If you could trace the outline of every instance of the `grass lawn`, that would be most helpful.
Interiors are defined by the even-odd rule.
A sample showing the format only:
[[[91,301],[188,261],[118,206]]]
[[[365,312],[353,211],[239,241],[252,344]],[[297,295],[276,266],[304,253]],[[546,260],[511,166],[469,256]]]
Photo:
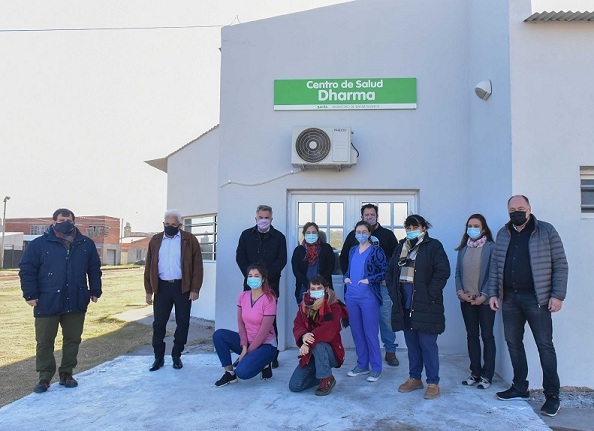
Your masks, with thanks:
[[[143,268],[133,268],[103,271],[103,295],[97,303],[90,303],[86,317],[83,338],[78,357],[78,365],[74,373],[81,372],[97,365],[150,343],[151,335],[151,328],[135,322],[125,322],[111,317],[117,314],[132,309],[146,306],[143,284]],[[35,369],[35,346],[34,321],[32,309],[24,300],[20,288],[17,271],[0,271],[0,322],[2,345],[0,352],[0,406],[7,404],[31,392],[38,379]],[[56,339],[56,359],[59,367],[61,352],[61,331]]]

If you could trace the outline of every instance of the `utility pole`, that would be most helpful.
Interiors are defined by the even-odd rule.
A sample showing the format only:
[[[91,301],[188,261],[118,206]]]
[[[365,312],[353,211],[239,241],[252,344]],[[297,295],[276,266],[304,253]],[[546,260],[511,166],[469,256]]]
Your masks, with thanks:
[[[3,227],[2,232],[0,250],[0,269],[4,269],[4,255],[5,239],[6,223],[5,225],[6,215],[6,208],[7,202],[10,198],[9,196],[5,196],[3,201],[4,203],[3,213],[2,226]]]

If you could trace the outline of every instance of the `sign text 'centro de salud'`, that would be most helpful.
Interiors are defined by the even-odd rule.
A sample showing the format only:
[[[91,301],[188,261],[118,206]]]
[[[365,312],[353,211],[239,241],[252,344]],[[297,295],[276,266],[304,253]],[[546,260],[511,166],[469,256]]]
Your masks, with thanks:
[[[416,109],[417,105],[416,86],[416,78],[351,78],[347,79],[302,79],[274,80],[274,110],[347,110]]]

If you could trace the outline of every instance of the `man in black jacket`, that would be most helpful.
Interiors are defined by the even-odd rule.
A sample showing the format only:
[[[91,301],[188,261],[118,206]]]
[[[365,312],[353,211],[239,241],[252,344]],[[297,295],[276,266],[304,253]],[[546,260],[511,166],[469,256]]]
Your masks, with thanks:
[[[279,285],[282,271],[287,262],[287,255],[286,240],[285,236],[271,225],[273,219],[272,214],[272,208],[267,205],[259,205],[256,212],[256,225],[243,231],[240,237],[236,251],[236,261],[240,270],[244,276],[244,291],[250,289],[247,283],[247,268],[252,264],[261,264],[268,270],[268,280],[270,287],[274,292],[278,299],[280,292]],[[278,360],[275,358],[272,365],[274,368],[278,367]],[[278,338],[278,332],[275,318],[274,325],[275,332]]]
[[[387,259],[389,260],[398,244],[398,242],[392,230],[382,227],[378,221],[378,207],[373,204],[369,203],[361,206],[361,219],[369,223],[371,227],[371,240],[382,248]],[[383,303],[380,312],[380,332],[385,351],[385,359],[388,365],[395,366],[400,365],[395,352],[397,345],[395,342],[395,334],[391,328],[391,313],[392,303],[385,282],[381,286],[382,299]],[[340,264],[343,275],[347,271],[349,263],[349,250],[358,243],[355,237],[355,231],[353,230],[346,236],[340,256]]]

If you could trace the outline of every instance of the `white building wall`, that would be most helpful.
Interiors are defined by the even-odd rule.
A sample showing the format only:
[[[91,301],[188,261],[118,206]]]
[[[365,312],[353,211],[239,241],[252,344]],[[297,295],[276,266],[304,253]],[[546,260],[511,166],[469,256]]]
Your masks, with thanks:
[[[580,211],[580,165],[594,165],[594,124],[591,119],[594,108],[594,88],[591,83],[594,72],[594,26],[590,23],[544,23],[530,24],[521,22],[532,13],[528,1],[513,2],[510,20],[511,60],[513,171],[513,192],[527,195],[531,201],[532,209],[536,217],[551,223],[556,227],[564,243],[570,269],[567,298],[561,311],[553,315],[555,345],[558,356],[558,366],[562,385],[594,387],[594,375],[589,364],[594,348],[588,341],[594,339],[594,329],[591,320],[594,292],[591,288],[591,269],[594,258],[594,251],[588,239],[594,237],[594,219],[582,217]],[[525,343],[529,351],[530,387],[540,387],[542,380],[538,356],[532,340]],[[559,1],[556,7],[548,5],[550,10],[566,10],[565,3]]]
[[[174,154],[168,157],[167,164],[167,207],[178,209],[184,217],[208,214],[216,214],[218,210],[218,180],[217,173],[219,161],[219,154],[218,150],[220,129],[216,128]],[[216,262],[210,261],[204,261],[204,279],[199,298],[192,305],[191,316],[214,320],[215,314]]]
[[[363,190],[370,191],[381,189],[419,190],[419,212],[434,224],[430,234],[444,242],[452,267],[452,276],[445,290],[446,332],[438,339],[442,352],[464,353],[466,348],[465,333],[461,323],[459,304],[454,293],[455,246],[459,243],[470,208],[467,192],[470,188],[466,168],[470,159],[470,110],[475,78],[469,75],[469,27],[464,25],[470,12],[468,1],[390,1],[356,2],[225,28],[222,33],[221,123],[219,218],[219,263],[217,269],[216,327],[236,328],[235,301],[241,289],[242,276],[235,263],[235,250],[241,230],[253,225],[256,205],[266,203],[274,207],[274,226],[285,232],[287,228],[287,193],[293,189]],[[277,112],[273,110],[273,79],[342,77],[416,77],[418,86],[418,109],[407,111],[329,111]],[[292,125],[350,125],[355,133],[354,142],[361,154],[357,165],[341,172],[309,171],[278,178],[294,169],[290,166]],[[281,280],[280,317],[281,346],[291,342],[292,316],[285,315],[294,285],[291,269],[287,267]],[[288,252],[290,256],[295,245],[290,243]]]

